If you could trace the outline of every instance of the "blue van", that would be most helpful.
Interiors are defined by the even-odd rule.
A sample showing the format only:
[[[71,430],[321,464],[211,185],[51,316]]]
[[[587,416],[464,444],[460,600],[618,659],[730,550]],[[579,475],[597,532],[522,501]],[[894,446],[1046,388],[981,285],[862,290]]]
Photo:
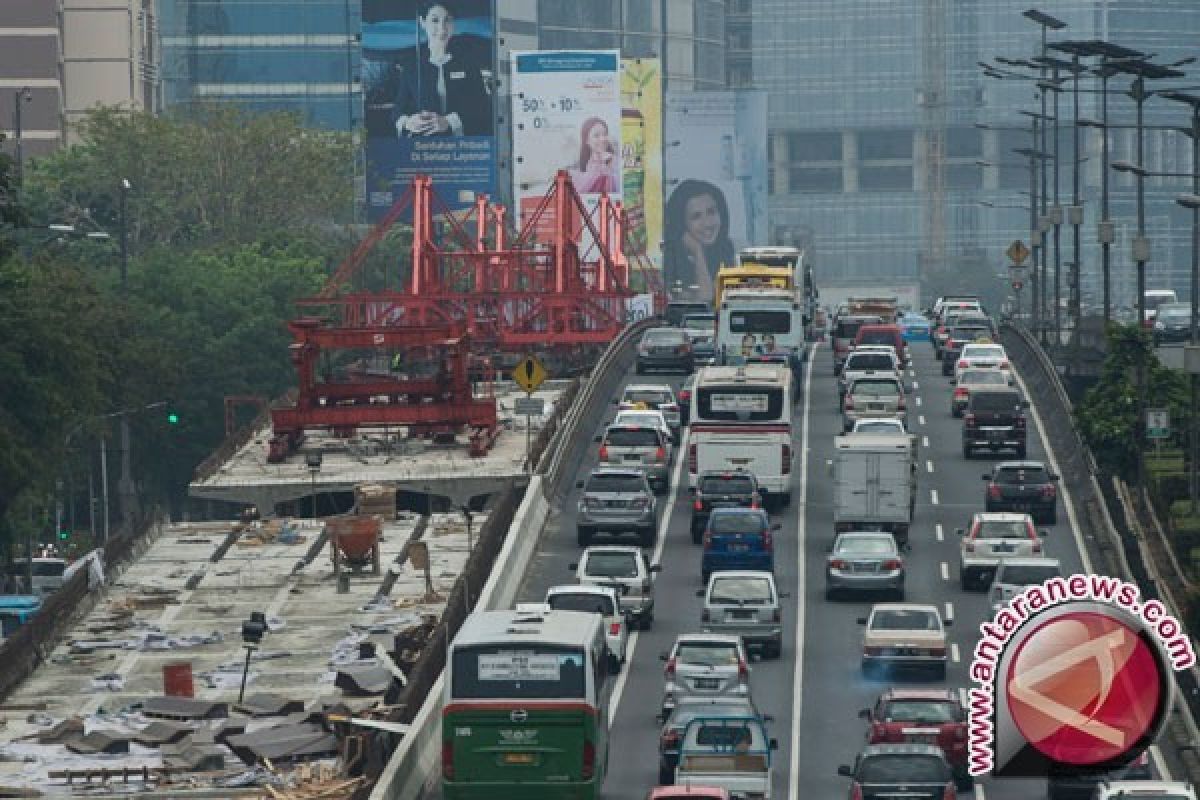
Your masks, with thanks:
[[[702,578],[706,584],[711,573],[724,570],[758,570],[774,572],[774,549],[773,534],[781,527],[778,523],[772,524],[765,510],[746,508],[717,508],[712,511],[703,535]]]

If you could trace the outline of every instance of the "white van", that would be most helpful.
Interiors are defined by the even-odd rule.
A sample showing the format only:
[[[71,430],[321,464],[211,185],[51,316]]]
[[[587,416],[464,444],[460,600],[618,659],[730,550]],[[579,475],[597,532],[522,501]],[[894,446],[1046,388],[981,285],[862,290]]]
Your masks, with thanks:
[[[1164,289],[1155,289],[1144,291],[1144,300],[1146,312],[1146,320],[1152,321],[1156,319],[1159,307],[1165,305],[1178,303],[1177,295],[1174,290]]]

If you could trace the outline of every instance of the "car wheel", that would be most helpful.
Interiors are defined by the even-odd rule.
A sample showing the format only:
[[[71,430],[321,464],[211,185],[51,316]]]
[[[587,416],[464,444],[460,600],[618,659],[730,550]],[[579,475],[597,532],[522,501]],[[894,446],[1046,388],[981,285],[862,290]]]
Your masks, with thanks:
[[[666,765],[660,764],[658,776],[658,784],[666,786],[673,785],[675,780],[675,768]]]
[[[580,547],[587,547],[590,545],[593,535],[593,530],[581,526],[577,528],[577,542]]]
[[[656,541],[657,535],[656,537],[657,532],[653,527],[648,529],[645,529],[640,532],[640,545],[643,547],[653,547]]]

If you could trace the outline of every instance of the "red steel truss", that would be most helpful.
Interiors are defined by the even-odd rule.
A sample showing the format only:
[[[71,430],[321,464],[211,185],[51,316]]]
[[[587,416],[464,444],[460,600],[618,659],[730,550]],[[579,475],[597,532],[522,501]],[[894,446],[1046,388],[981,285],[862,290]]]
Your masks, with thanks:
[[[318,296],[299,301],[301,307],[321,310],[321,317],[304,317],[292,323],[291,357],[300,377],[296,406],[271,410],[275,433],[268,458],[281,461],[296,445],[306,429],[325,428],[346,436],[359,426],[405,425],[413,434],[450,433],[472,428],[472,454],[485,454],[497,432],[496,406],[487,381],[484,397],[476,397],[471,377],[491,379],[491,356],[539,351],[594,352],[612,340],[627,323],[631,265],[624,253],[628,220],[620,202],[603,195],[589,211],[564,169],[511,244],[506,240],[506,209],[480,195],[470,210],[457,216],[435,195],[430,177],[418,176],[380,222],[341,265]],[[409,208],[412,213],[411,261],[399,288],[368,292],[344,290],[360,272],[369,253]],[[363,350],[409,362],[440,363],[436,377],[388,374],[341,382],[317,381],[317,365],[322,351]],[[660,312],[666,296],[655,272],[636,259],[633,268],[642,274]],[[435,241],[437,221],[443,228],[442,244]],[[471,360],[471,353],[489,356]]]

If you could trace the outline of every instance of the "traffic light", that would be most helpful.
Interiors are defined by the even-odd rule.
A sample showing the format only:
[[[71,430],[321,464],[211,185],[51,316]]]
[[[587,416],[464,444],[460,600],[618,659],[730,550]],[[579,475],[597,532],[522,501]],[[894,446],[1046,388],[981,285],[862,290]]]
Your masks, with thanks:
[[[69,540],[71,533],[69,530],[62,529],[58,531],[58,539],[61,541],[65,541]]]
[[[166,421],[171,425],[176,425],[180,422],[180,417],[177,411],[173,408],[168,408],[166,415]]]

